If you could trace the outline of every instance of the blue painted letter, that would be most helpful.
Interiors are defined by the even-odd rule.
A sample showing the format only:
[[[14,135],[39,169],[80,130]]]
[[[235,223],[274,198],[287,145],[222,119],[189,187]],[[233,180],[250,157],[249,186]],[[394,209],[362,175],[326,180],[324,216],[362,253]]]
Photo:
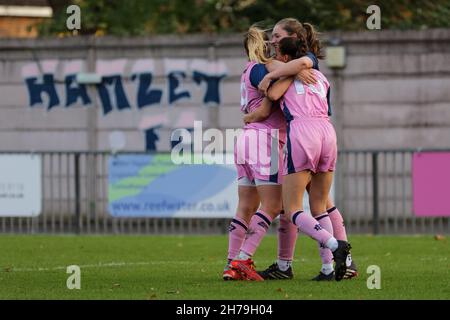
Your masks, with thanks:
[[[221,75],[217,76],[209,75],[196,71],[194,71],[193,74],[193,78],[196,83],[199,84],[203,81],[205,81],[207,86],[207,89],[204,98],[203,102],[206,104],[211,102],[216,104],[220,104],[220,100],[219,89],[220,80],[224,78],[225,76],[226,75]]]
[[[66,107],[71,105],[75,103],[79,99],[77,98],[81,98],[83,105],[86,105],[91,103],[91,99],[89,97],[87,93],[86,86],[83,84],[79,84],[77,85],[75,80],[76,76],[77,75],[67,75],[65,79],[66,97]],[[74,84],[75,82],[75,85],[71,85]]]
[[[176,90],[179,86],[180,82],[180,78],[185,79],[186,78],[186,74],[182,71],[175,71],[170,73],[169,73],[168,77],[169,83],[169,104],[171,104],[182,98],[190,98],[191,96],[189,92],[187,91],[182,91],[176,94]]]
[[[152,77],[153,77],[151,73],[142,73],[137,75],[133,75],[131,79],[134,81],[139,75],[139,83],[137,99],[137,104],[139,109],[143,108],[152,104],[161,103],[162,91],[158,89],[153,90],[149,89],[151,85],[152,81]]]
[[[113,108],[109,94],[108,87],[114,86],[114,90],[115,100],[117,104],[117,108],[120,110],[127,109],[131,108],[125,93],[122,83],[121,76],[119,75],[112,76],[107,76],[103,77],[103,80],[101,84],[97,85],[98,92],[103,106],[103,110],[105,115],[112,111]]]
[[[57,94],[54,82],[54,78],[52,74],[44,74],[42,79],[42,83],[36,83],[38,78],[37,77],[33,77],[25,79],[26,84],[28,89],[30,104],[31,107],[36,104],[43,103],[42,97],[42,93],[46,93],[48,95],[49,99],[48,103],[47,110],[49,110],[53,107],[59,105],[60,102]]]

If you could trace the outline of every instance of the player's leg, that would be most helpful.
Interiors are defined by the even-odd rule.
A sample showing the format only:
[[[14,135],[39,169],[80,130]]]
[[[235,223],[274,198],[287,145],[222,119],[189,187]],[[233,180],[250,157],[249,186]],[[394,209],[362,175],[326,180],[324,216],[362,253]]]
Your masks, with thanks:
[[[278,250],[278,260],[267,268],[259,273],[265,280],[292,279],[293,275],[291,264],[298,231],[298,227],[292,223],[291,216],[288,212],[303,210],[303,195],[310,178],[310,171],[303,171],[296,173],[284,176],[282,189],[284,213],[280,217],[280,229],[278,232],[279,245]],[[289,203],[288,207],[285,206]]]
[[[329,196],[327,202],[327,211],[333,227],[334,235],[337,240],[347,241],[347,235],[343,218],[342,214],[340,212],[333,202]],[[347,257],[346,266],[347,264],[347,270],[344,279],[350,279],[357,276],[358,272],[357,267],[353,260],[350,252]]]
[[[292,267],[292,262],[294,254],[295,248],[296,243],[298,235],[298,229],[295,225],[291,223],[286,214],[282,211],[280,215],[279,223],[280,225],[278,231],[278,254],[277,265],[281,271],[285,271]]]
[[[332,201],[329,195],[328,195],[326,204],[327,214],[316,213],[312,212],[312,214],[326,230],[333,234],[333,235],[337,240],[348,241],[342,216]],[[319,242],[319,252],[322,262],[322,267],[320,273],[312,280],[321,281],[328,281],[333,279],[334,270],[332,262],[332,253],[328,248],[324,248]],[[349,279],[358,275],[356,266],[352,259],[351,253],[349,253],[346,260],[347,270],[344,279]],[[309,183],[306,188],[309,194],[310,185]]]
[[[314,238],[322,243],[325,243],[331,239],[334,239],[330,233],[324,230],[316,220],[309,215],[303,214],[303,197],[306,187],[310,180],[311,174],[309,170],[305,170],[303,171],[294,173],[285,176],[283,186],[283,205],[288,218],[298,226],[301,231]]]
[[[317,220],[324,229],[334,236],[332,224],[329,216],[325,209],[326,207],[326,201],[323,197],[322,192],[326,192],[326,189],[328,181],[322,186],[326,188],[319,191],[316,188],[315,192],[311,193],[311,182],[307,188],[309,195],[309,200],[311,211],[312,216]],[[334,279],[333,255],[330,249],[319,243],[319,251],[322,263],[321,272],[312,280],[319,281],[330,281]],[[326,176],[327,178],[331,179],[330,186],[332,181],[332,173],[327,173]],[[318,175],[313,175],[312,180],[313,178]]]
[[[238,205],[236,215],[231,222],[229,228],[230,242],[228,254],[228,259],[233,259],[238,255],[248,229],[252,217],[259,207],[260,199],[255,185],[238,185]]]
[[[278,239],[278,257],[277,261],[264,270],[257,272],[265,279],[293,279],[292,265],[292,261],[298,232],[298,228],[289,220],[283,210],[280,212],[279,227],[277,231]],[[280,167],[285,167],[284,158],[283,145],[280,149],[279,158],[279,163]]]
[[[293,274],[292,264],[296,242],[298,237],[298,227],[292,223],[287,213],[283,210],[280,215],[278,233],[277,231],[278,241],[278,260],[264,270],[258,273],[266,280],[275,280],[292,279],[294,275]],[[298,197],[299,203],[303,208],[303,194]]]
[[[274,218],[278,216],[281,210],[281,185],[267,181],[258,180],[256,181],[258,193],[261,200],[261,206],[252,217],[249,226],[246,238],[242,246],[239,254],[237,258],[230,263],[236,270],[240,271],[245,278],[251,280],[263,280],[254,269],[252,257],[271,224]]]
[[[252,216],[256,211],[260,202],[255,183],[244,176],[243,178],[239,179],[238,186],[238,205],[235,217],[231,220],[229,228],[229,239],[227,263],[223,275],[224,280],[239,279],[239,275],[229,268],[229,264],[238,254],[246,235],[249,224]]]
[[[316,213],[320,213],[320,216],[327,215],[326,209],[326,205],[327,201],[333,178],[333,172],[318,172],[312,176],[310,191],[309,195],[310,199],[311,207],[312,212]],[[346,250],[336,252],[333,252],[333,256],[335,263],[335,279],[339,281],[343,278],[346,272],[346,259],[349,252],[348,244],[346,241],[338,240],[339,245],[343,246]],[[330,223],[331,226],[331,220]]]
[[[329,196],[328,195],[327,201],[327,205],[326,205],[329,216],[333,226],[335,237],[339,240],[348,241],[345,227],[343,218],[337,207],[335,205]]]
[[[277,231],[278,241],[278,260],[275,262],[266,269],[262,271],[258,272],[265,280],[279,280],[292,279],[293,277],[292,262],[294,254],[295,246],[298,234],[298,229],[287,217],[283,210],[280,214],[279,227]]]
[[[262,239],[266,233],[272,222],[279,214],[281,210],[281,185],[263,181],[259,181],[257,184],[257,189],[261,204],[256,213],[252,216],[249,227],[248,234],[241,248],[241,253],[243,253],[243,258],[245,258],[253,256]]]
[[[336,263],[336,280],[340,281],[345,273],[345,260],[348,253],[348,242],[338,241],[327,231],[310,215],[304,213],[302,203],[304,190],[309,181],[310,175],[309,171],[302,171],[284,176],[283,189],[283,205],[288,214],[291,218],[293,223],[297,225],[299,230],[316,240],[328,248],[333,252],[333,256]],[[326,207],[326,202],[324,202],[322,207]],[[312,183],[311,188],[315,187]]]

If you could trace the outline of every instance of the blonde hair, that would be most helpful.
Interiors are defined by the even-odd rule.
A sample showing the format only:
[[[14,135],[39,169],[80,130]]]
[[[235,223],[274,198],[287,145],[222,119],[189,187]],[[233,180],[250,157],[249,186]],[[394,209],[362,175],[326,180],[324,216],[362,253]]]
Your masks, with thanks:
[[[266,64],[272,60],[269,56],[270,50],[268,44],[268,37],[264,30],[254,26],[251,26],[244,36],[244,46],[248,57],[250,61],[254,61],[259,63]]]

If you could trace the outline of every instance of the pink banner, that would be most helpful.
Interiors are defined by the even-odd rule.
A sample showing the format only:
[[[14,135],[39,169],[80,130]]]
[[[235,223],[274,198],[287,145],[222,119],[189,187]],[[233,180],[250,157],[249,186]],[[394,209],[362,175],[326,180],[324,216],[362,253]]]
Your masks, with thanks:
[[[450,152],[420,152],[413,155],[412,171],[413,193],[413,200],[414,212],[416,216],[450,216]]]

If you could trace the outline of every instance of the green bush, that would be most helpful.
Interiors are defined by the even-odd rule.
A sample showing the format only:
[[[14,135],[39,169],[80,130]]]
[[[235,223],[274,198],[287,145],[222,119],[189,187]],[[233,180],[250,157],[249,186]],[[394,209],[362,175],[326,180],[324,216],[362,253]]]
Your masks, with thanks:
[[[252,23],[258,22],[263,25],[269,27],[282,18],[291,17],[312,23],[321,31],[334,30],[365,30],[367,17],[366,8],[372,4],[377,4],[381,10],[381,29],[420,29],[444,27],[450,27],[450,1],[446,0],[425,1],[421,0],[384,0],[380,1],[348,0],[270,0],[163,0],[77,0],[71,1],[65,0],[55,1],[48,1],[53,5],[54,17],[42,23],[39,28],[40,35],[73,34],[67,30],[65,22],[67,18],[66,7],[70,4],[78,4],[81,9],[81,27],[80,34],[106,34],[126,36],[174,33],[178,34],[195,33],[228,33],[245,31]]]

